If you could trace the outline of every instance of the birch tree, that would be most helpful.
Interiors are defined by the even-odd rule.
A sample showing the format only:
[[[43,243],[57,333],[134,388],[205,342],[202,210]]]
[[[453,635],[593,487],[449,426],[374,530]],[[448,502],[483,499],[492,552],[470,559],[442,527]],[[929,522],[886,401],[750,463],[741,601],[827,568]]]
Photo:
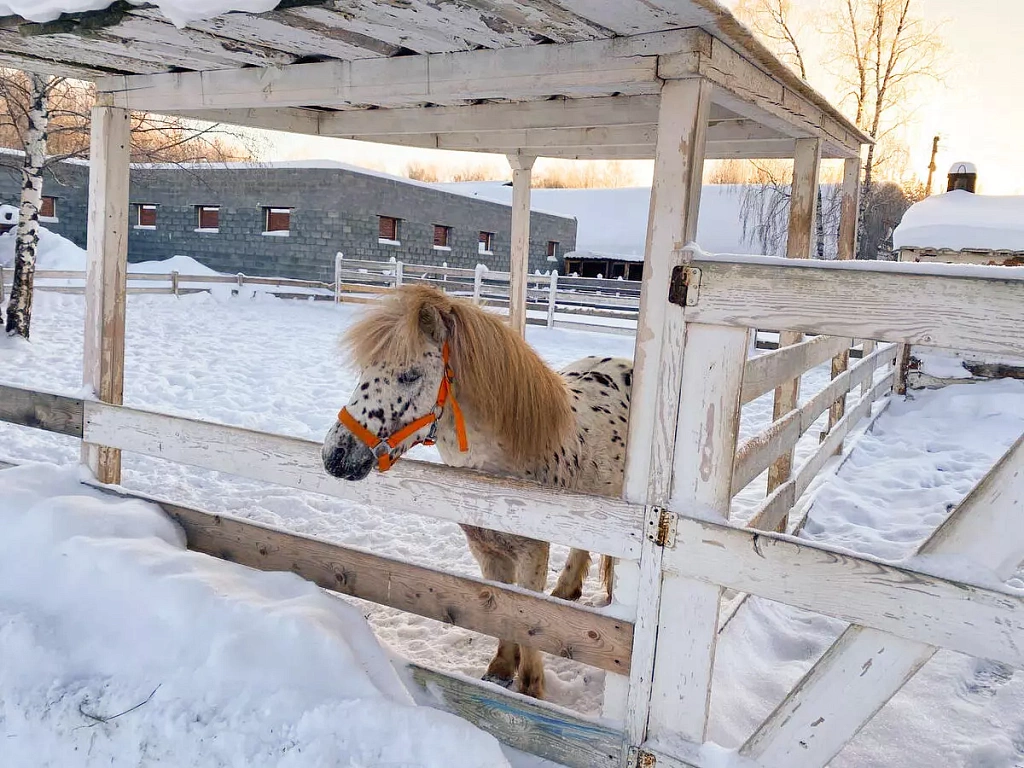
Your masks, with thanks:
[[[49,78],[36,74],[27,75],[27,97],[24,113],[24,159],[22,167],[22,185],[16,236],[14,272],[5,330],[10,335],[29,337],[33,292],[33,284],[39,236],[39,214],[42,197],[42,171],[46,156],[46,138],[49,115],[47,96],[50,84]]]
[[[5,328],[8,334],[28,338],[30,334],[33,286],[40,227],[39,218],[45,169],[52,175],[58,174],[62,163],[73,158],[87,157],[89,150],[91,111],[94,95],[92,85],[67,79],[0,69],[0,145],[22,150],[25,155],[20,165],[22,187],[16,236],[14,275]],[[217,124],[202,124],[145,113],[131,114],[132,162],[184,164],[252,159],[252,144]]]

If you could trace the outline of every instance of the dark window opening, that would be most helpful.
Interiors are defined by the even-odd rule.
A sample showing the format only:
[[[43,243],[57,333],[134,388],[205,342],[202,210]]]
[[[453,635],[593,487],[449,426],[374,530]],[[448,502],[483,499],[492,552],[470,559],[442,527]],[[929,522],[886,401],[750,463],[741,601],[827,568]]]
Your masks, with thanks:
[[[379,216],[379,239],[390,241],[398,241],[398,226],[399,219],[385,216]]]
[[[157,206],[153,204],[137,204],[137,226],[142,227],[155,227],[157,222]]]
[[[290,222],[291,208],[274,208],[268,207],[264,209],[265,226],[264,232],[290,232]]]
[[[491,253],[493,250],[493,243],[494,233],[490,232],[482,231],[479,234],[479,242],[478,251],[481,253]]]
[[[550,260],[554,260],[558,258],[560,249],[559,246],[559,242],[555,241],[548,241],[547,246],[547,258]]]
[[[435,248],[449,248],[450,227],[442,225],[434,225],[433,244]]]
[[[219,228],[219,206],[197,206],[197,225],[198,229],[203,230],[217,231]]]
[[[56,198],[51,196],[42,196],[39,212],[40,217],[47,218],[56,218]]]

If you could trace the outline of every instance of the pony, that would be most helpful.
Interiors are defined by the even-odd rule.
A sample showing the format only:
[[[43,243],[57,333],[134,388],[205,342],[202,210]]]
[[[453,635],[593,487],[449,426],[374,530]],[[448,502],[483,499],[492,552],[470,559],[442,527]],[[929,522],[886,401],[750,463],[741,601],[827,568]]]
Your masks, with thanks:
[[[621,495],[625,457],[625,441],[632,380],[632,361],[625,359],[586,357],[555,373],[497,314],[428,286],[412,285],[399,288],[375,304],[343,338],[352,362],[361,369],[359,383],[323,442],[322,461],[328,474],[354,482],[365,478],[374,468],[385,471],[415,444],[435,444],[445,464],[531,480],[545,485],[611,497]],[[544,592],[548,573],[549,543],[520,536],[462,524],[469,547],[484,578]],[[502,640],[482,679],[510,688],[518,681],[519,692],[538,698],[544,698],[544,671],[540,651]],[[590,552],[572,548],[551,595],[577,601],[591,565]],[[611,600],[613,558],[602,556],[601,577],[607,600]]]

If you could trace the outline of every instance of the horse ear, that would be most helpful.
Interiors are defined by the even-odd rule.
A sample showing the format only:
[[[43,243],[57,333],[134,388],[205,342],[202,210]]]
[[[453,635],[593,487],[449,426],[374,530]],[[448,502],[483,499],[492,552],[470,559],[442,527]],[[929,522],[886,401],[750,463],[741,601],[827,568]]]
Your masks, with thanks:
[[[426,304],[420,307],[419,316],[419,324],[421,332],[440,345],[447,339],[449,332],[445,319],[440,311],[437,307]]]

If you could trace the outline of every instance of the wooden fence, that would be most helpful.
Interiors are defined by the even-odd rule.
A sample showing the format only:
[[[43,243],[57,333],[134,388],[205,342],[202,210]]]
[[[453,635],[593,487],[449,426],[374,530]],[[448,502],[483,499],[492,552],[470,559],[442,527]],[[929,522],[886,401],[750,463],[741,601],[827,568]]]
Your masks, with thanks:
[[[527,275],[527,323],[561,328],[631,334],[635,332],[639,312],[640,282],[634,281],[559,276],[555,270],[545,275]],[[429,265],[349,259],[338,253],[335,264],[335,293],[339,301],[360,303],[392,288],[410,284],[432,285],[453,294],[465,297],[505,314],[509,312],[510,272],[486,269],[480,264],[474,269]]]
[[[605,691],[622,699],[619,723],[582,716],[463,678],[416,667],[413,677],[451,709],[519,748],[574,766],[708,766],[702,754],[723,589],[752,594],[850,622],[850,627],[740,748],[743,755],[765,768],[824,766],[940,647],[1024,668],[1024,598],[1015,593],[927,572],[912,562],[892,564],[788,536],[729,524],[729,499],[745,479],[757,476],[835,403],[860,386],[860,398],[832,426],[818,450],[763,502],[752,522],[763,529],[784,518],[851,428],[891,386],[892,342],[978,348],[997,354],[1024,354],[1024,280],[898,265],[718,258],[683,253],[664,323],[683,323],[666,351],[653,431],[652,493],[647,504],[583,495],[410,460],[360,483],[342,482],[323,473],[317,443],[130,408],[10,387],[0,388],[0,419],[81,438],[92,443],[350,500],[490,528],[613,555],[640,574],[626,607],[591,609],[506,585],[448,573],[157,500],[185,528],[190,548],[259,568],[294,570],[326,588],[531,645],[605,670],[627,685]],[[1024,530],[1018,520],[1024,493],[1024,437],[919,549],[920,554],[952,554],[982,562],[1005,580],[1024,557]],[[763,433],[737,447],[740,405],[846,349],[850,337],[884,341],[802,406],[779,418]],[[756,323],[800,332],[832,334],[747,361],[747,328]]]

